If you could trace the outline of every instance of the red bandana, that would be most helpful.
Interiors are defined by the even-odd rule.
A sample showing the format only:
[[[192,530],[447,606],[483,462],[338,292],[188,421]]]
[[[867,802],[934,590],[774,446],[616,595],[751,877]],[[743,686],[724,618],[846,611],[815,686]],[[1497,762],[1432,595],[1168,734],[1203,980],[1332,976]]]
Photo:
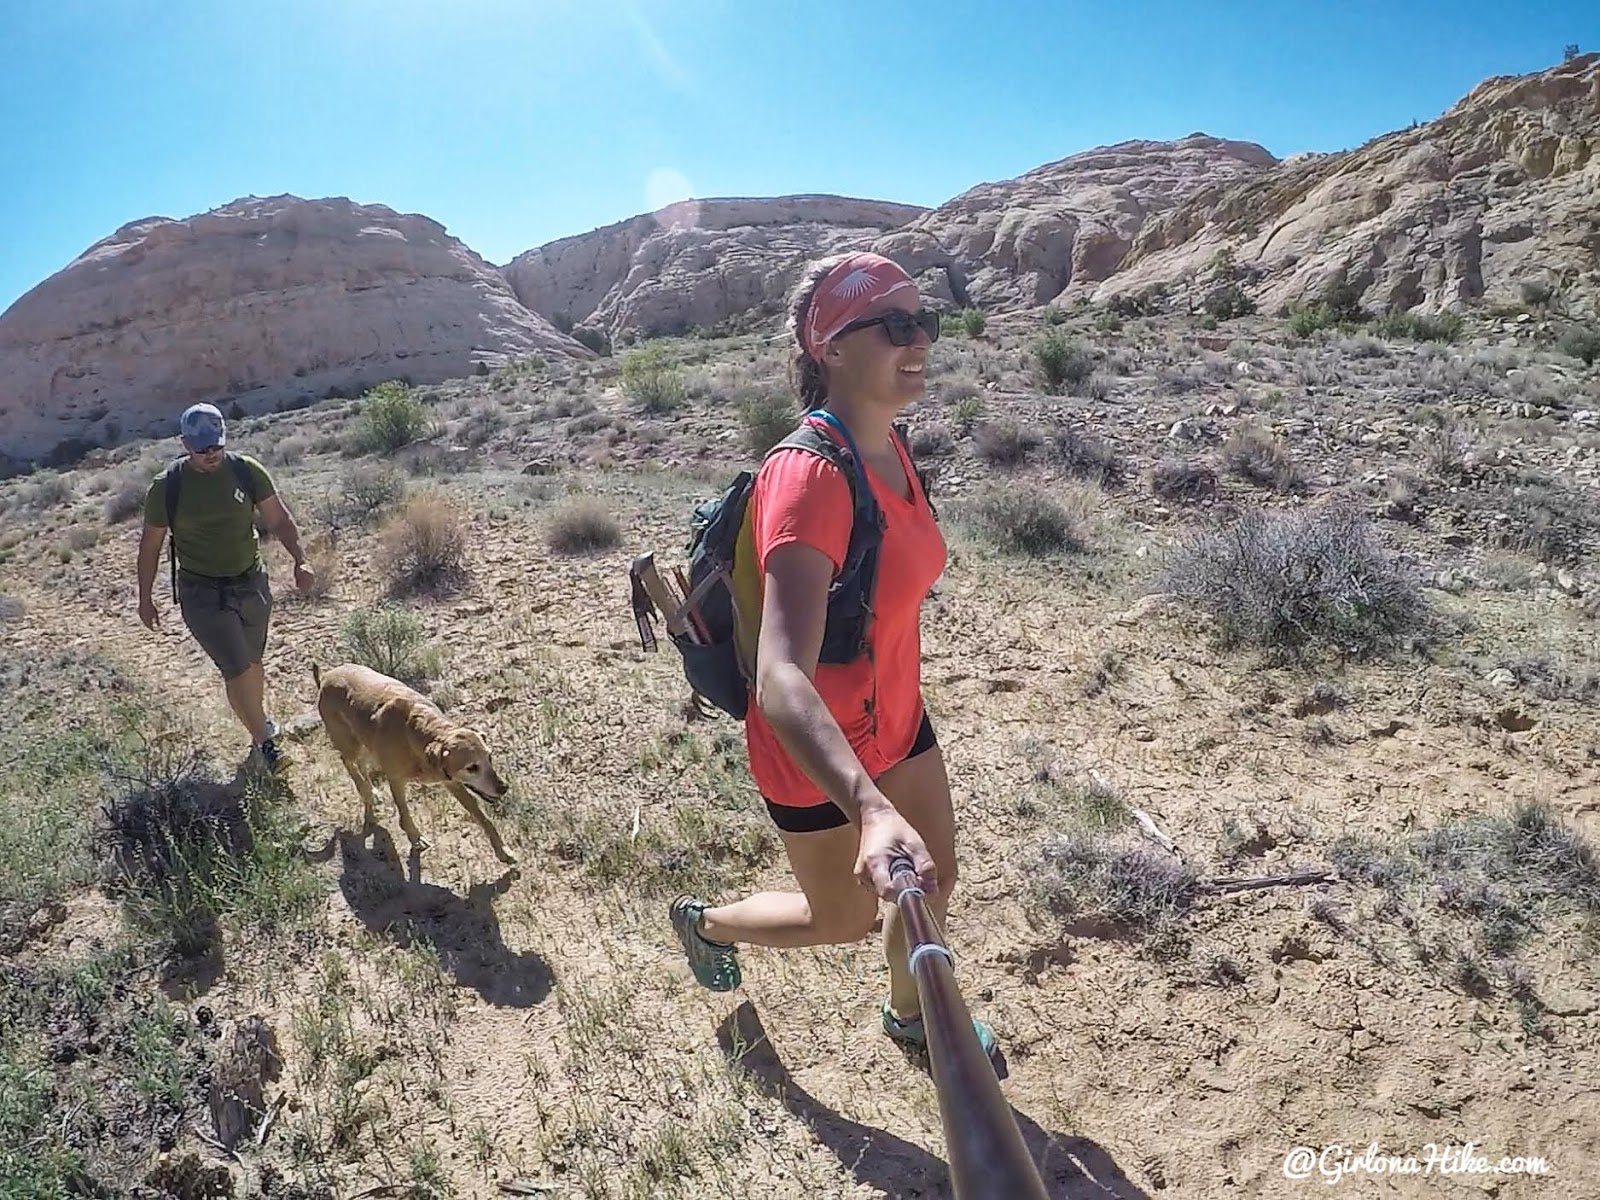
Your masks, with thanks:
[[[865,314],[874,304],[902,288],[915,287],[915,283],[901,267],[890,259],[871,253],[857,253],[835,266],[818,284],[802,329],[803,344],[809,356],[820,361],[826,346],[845,326]]]

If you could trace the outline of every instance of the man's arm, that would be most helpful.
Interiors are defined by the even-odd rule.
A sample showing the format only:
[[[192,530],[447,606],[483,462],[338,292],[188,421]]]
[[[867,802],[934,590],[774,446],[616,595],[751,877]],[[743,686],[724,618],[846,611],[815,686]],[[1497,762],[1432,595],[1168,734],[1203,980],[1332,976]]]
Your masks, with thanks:
[[[305,564],[305,555],[300,543],[298,528],[293,516],[275,493],[263,500],[258,507],[272,536],[281,543],[290,554],[296,567]]]
[[[315,582],[315,572],[306,560],[304,552],[300,544],[298,527],[291,513],[275,493],[261,501],[258,507],[272,535],[289,551],[294,563],[294,576],[297,590],[304,594],[310,592]]]
[[[166,527],[152,524],[147,521],[142,529],[137,558],[138,608],[141,619],[149,628],[155,628],[158,620],[153,598],[153,587],[164,539],[168,532]]]

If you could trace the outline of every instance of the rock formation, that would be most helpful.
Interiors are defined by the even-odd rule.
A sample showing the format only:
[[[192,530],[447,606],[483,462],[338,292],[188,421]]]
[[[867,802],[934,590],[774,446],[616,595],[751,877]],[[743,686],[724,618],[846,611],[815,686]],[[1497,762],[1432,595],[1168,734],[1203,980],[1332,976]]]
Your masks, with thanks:
[[[197,399],[255,412],[403,376],[420,383],[454,377],[525,354],[591,357],[590,352],[520,305],[498,271],[428,218],[338,198],[310,201],[284,196],[242,199],[189,220],[149,219],[127,224],[27,293],[0,317],[0,454],[30,460],[78,445],[174,431],[177,412]]]
[[[644,335],[678,333],[756,308],[777,312],[804,261],[840,249],[863,248],[882,231],[898,228],[928,211],[917,206],[823,195],[805,195],[763,199],[729,198],[685,201],[590,232],[552,242],[519,255],[502,269],[516,295],[528,308],[563,326],[569,323],[595,328],[613,336],[625,329]]]
[[[1044,304],[1070,288],[1081,294],[1119,270],[1138,233],[1151,218],[1176,206],[1201,189],[1261,175],[1275,167],[1277,160],[1261,146],[1196,134],[1171,142],[1132,141],[1084,152],[1035,169],[1015,179],[973,187],[900,231],[879,239],[875,248],[919,275],[936,271],[935,294],[948,286],[957,302],[989,307]]]
[[[1085,293],[1101,299],[1163,285],[1205,284],[1220,251],[1229,250],[1236,277],[1265,312],[1314,297],[1332,281],[1348,282],[1374,309],[1436,311],[1475,301],[1519,303],[1523,286],[1562,288],[1569,304],[1593,310],[1600,285],[1600,56],[1591,53],[1535,75],[1488,79],[1436,120],[1380,137],[1351,152],[1295,158],[1245,180],[1212,183],[1143,225],[1118,275]]]

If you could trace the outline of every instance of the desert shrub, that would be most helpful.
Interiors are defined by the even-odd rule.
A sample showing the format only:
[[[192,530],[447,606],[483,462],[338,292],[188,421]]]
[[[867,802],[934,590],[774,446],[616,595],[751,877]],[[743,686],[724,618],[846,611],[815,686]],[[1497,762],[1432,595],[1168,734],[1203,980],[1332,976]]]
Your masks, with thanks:
[[[427,414],[411,388],[397,381],[389,381],[368,390],[362,398],[359,419],[354,444],[358,452],[392,452],[418,441],[427,434],[429,423]]]
[[[1058,328],[1052,328],[1037,337],[1033,343],[1032,348],[1046,390],[1056,395],[1066,388],[1075,387],[1085,382],[1093,372],[1094,362],[1093,354]]]
[[[1360,305],[1360,291],[1352,283],[1336,281],[1325,288],[1315,302],[1292,309],[1289,315],[1289,330],[1294,336],[1305,337],[1321,329],[1336,328],[1350,332],[1367,322],[1369,316]]]
[[[770,448],[796,428],[798,421],[794,407],[782,394],[763,391],[748,394],[741,398],[738,406],[746,451],[758,457],[763,456]]]
[[[1355,659],[1375,655],[1423,629],[1428,614],[1418,579],[1380,545],[1374,527],[1361,513],[1340,506],[1323,510],[1272,512],[1252,508],[1232,525],[1193,537],[1178,550],[1165,570],[1165,589],[1191,600],[1215,618],[1224,644],[1248,644],[1291,655],[1321,647]]]
[[[340,632],[339,649],[346,660],[360,664],[419,689],[440,673],[440,657],[438,649],[430,644],[420,618],[416,613],[392,604],[385,604],[373,608],[353,610],[343,621]]]
[[[1221,321],[1253,315],[1256,311],[1256,304],[1244,291],[1238,283],[1227,283],[1209,293],[1201,304],[1204,311],[1217,320]]]
[[[1304,490],[1304,481],[1281,439],[1256,426],[1244,426],[1235,430],[1224,445],[1222,451],[1223,461],[1233,474],[1250,482],[1278,493],[1288,493]]]
[[[968,434],[985,412],[986,406],[983,396],[973,394],[963,396],[951,405],[950,414],[950,422],[953,429],[959,434]]]
[[[1557,348],[1563,353],[1582,361],[1588,366],[1600,361],[1600,325],[1592,326],[1575,325],[1566,330],[1557,341]]]
[[[1538,472],[1527,472],[1513,478],[1503,478],[1461,493],[1465,503],[1485,515],[1493,514],[1494,525],[1489,541],[1498,547],[1522,553],[1548,563],[1579,563],[1586,557],[1586,547],[1600,537],[1600,506],[1589,491]]]
[[[985,331],[987,323],[985,314],[979,309],[973,308],[966,308],[960,314],[960,323],[965,333],[971,337],[980,337]]]
[[[546,535],[547,544],[554,552],[566,554],[584,553],[614,548],[621,543],[621,529],[615,517],[594,497],[577,497],[567,502],[551,514]]]
[[[1600,915],[1600,857],[1580,835],[1562,824],[1549,807],[1541,801],[1520,801],[1498,812],[1473,812],[1399,839],[1374,840],[1355,834],[1344,834],[1330,847],[1329,858],[1344,878],[1381,889],[1385,895],[1375,914],[1403,925],[1417,957],[1470,990],[1487,995],[1491,989],[1482,963],[1491,959],[1498,963],[1513,1000],[1524,1001],[1532,992],[1532,973],[1513,958],[1523,944],[1557,917],[1573,917],[1591,923]]]
[[[463,582],[467,571],[468,549],[468,529],[461,512],[443,495],[431,493],[413,497],[385,526],[382,533],[379,559],[394,595],[424,592],[441,593],[453,590]]]
[[[1459,340],[1463,327],[1462,317],[1454,312],[1444,312],[1436,316],[1407,312],[1385,314],[1374,324],[1374,330],[1379,336],[1390,339],[1407,339],[1415,341],[1453,343]]]
[[[1158,315],[1163,309],[1166,298],[1165,285],[1157,285],[1140,293],[1126,293],[1114,296],[1108,301],[1106,306],[1113,314],[1124,318],[1145,317]]]
[[[603,330],[588,326],[577,326],[571,332],[571,336],[577,341],[598,355],[609,355],[611,351],[610,339]]]
[[[1219,489],[1219,480],[1215,471],[1208,465],[1193,460],[1165,459],[1152,470],[1151,481],[1152,491],[1161,499],[1186,501],[1217,497]]]
[[[19,507],[25,511],[36,512],[48,511],[72,500],[75,495],[75,486],[71,476],[53,473],[41,473],[18,490],[17,494]]]
[[[102,503],[102,515],[106,525],[118,524],[141,512],[150,484],[150,480],[125,475],[116,478]]]
[[[910,434],[909,445],[913,456],[918,459],[944,457],[954,454],[955,442],[949,430],[944,425],[929,425],[916,427]]]
[[[176,957],[188,959],[221,944],[220,919],[231,915],[246,924],[270,928],[311,911],[320,889],[300,854],[296,823],[271,781],[257,779],[240,788],[225,784],[204,753],[169,742],[147,744],[136,761],[119,773],[118,791],[108,806],[102,838],[111,890],[120,899],[131,927]]]
[[[1309,306],[1296,309],[1289,314],[1287,325],[1289,333],[1294,337],[1305,338],[1322,329],[1331,327],[1335,324],[1327,315],[1325,311],[1316,306]]]
[[[1120,486],[1126,476],[1126,466],[1109,443],[1085,436],[1064,423],[1058,423],[1045,434],[1045,452],[1049,460],[1064,468],[1070,475],[1088,480],[1108,488]]]
[[[1519,290],[1522,301],[1526,306],[1533,308],[1542,308],[1548,306],[1555,296],[1555,288],[1549,283],[1538,281],[1523,281],[1519,286]]]
[[[1074,517],[1062,503],[1048,492],[1029,486],[990,487],[966,502],[961,511],[964,519],[978,535],[1006,552],[1034,557],[1084,549],[1085,542]]]
[[[1550,656],[1515,656],[1500,660],[1499,665],[1512,672],[1519,686],[1526,688],[1542,699],[1551,701],[1569,700],[1587,703],[1600,701],[1600,668]]]
[[[407,480],[401,472],[390,466],[378,464],[360,464],[345,470],[340,477],[340,520],[360,525],[370,522],[373,518],[402,500],[407,490]]]
[[[1148,937],[1152,949],[1161,954],[1178,950],[1185,942],[1183,920],[1200,894],[1200,877],[1192,866],[1122,838],[1059,832],[1024,855],[1025,899],[1029,906],[1060,922],[1086,918],[1108,921]]]
[[[672,411],[684,404],[687,393],[682,371],[668,363],[664,347],[658,343],[650,343],[643,347],[630,351],[624,356],[622,374],[624,391],[648,413],[663,413]]]
[[[1014,467],[1023,463],[1031,451],[1039,446],[1040,440],[1036,431],[1020,425],[1009,418],[998,418],[978,424],[972,431],[975,452],[984,460],[995,466]]]

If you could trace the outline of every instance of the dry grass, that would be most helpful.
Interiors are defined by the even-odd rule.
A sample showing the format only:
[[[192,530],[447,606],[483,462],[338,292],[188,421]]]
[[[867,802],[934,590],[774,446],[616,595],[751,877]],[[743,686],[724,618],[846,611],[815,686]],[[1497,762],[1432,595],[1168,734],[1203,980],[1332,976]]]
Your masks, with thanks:
[[[581,554],[597,552],[614,548],[621,543],[621,529],[616,519],[597,498],[585,496],[567,501],[549,516],[546,539],[551,549],[562,554]]]
[[[1224,643],[1249,645],[1290,654],[1329,650],[1344,656],[1369,657],[1386,651],[1426,631],[1428,613],[1415,572],[1382,546],[1370,522],[1349,508],[1274,513],[1251,508],[1235,524],[1191,537],[1173,557],[1166,570],[1164,589],[1195,602],[1215,618]]]
[[[391,595],[442,594],[457,590],[464,582],[468,571],[469,545],[467,522],[460,508],[440,492],[414,496],[384,527],[379,554]]]
[[[1084,550],[1087,544],[1083,535],[1081,518],[1051,492],[1035,486],[1021,486],[1008,488],[990,487],[961,504],[961,518],[978,537],[1006,553],[1030,557],[1041,557]]]

